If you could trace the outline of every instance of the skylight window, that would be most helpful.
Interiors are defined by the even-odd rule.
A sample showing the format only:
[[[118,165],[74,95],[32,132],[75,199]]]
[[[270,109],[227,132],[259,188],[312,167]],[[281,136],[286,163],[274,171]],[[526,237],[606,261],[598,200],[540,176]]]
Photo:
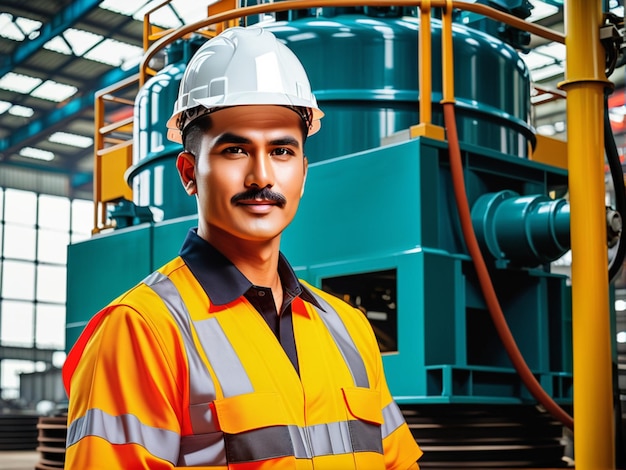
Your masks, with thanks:
[[[51,80],[48,80],[32,91],[31,96],[55,102],[61,102],[74,95],[78,90],[76,87],[69,85],[59,83]]]
[[[71,55],[73,54],[72,50],[66,41],[65,42],[61,36],[56,36],[44,44],[43,48],[52,51],[62,54],[67,55]]]
[[[28,94],[43,81],[38,78],[15,73],[13,72],[9,72],[0,79],[0,88],[11,91],[24,94]]]
[[[54,143],[58,143],[70,146],[81,148],[86,148],[90,147],[93,143],[93,138],[70,133],[62,132],[55,132],[49,137],[49,141]]]
[[[1,101],[0,99],[0,115],[7,111],[12,105],[12,103],[5,101]]]
[[[42,23],[38,21],[22,17],[13,17],[13,15],[6,13],[0,13],[0,36],[9,39],[22,42],[27,38],[32,39],[36,38],[39,34],[39,29]]]
[[[73,28],[69,28],[62,33],[62,35],[56,37],[47,42],[44,46],[45,49],[51,50],[62,54],[69,55],[74,54],[78,56],[82,56],[87,51],[105,38],[100,35],[86,31]]]
[[[132,16],[141,6],[144,2],[141,0],[103,0],[99,5],[100,8],[115,12],[124,15],[128,16]]]
[[[50,161],[54,159],[54,153],[44,150],[36,148],[30,147],[25,147],[20,150],[19,155],[29,158],[46,161]]]
[[[106,39],[84,55],[85,58],[116,67],[123,65],[126,61],[131,60],[131,61],[143,55],[143,48],[111,39]]]
[[[28,118],[33,116],[34,112],[32,108],[19,105],[14,105],[8,110],[9,114],[20,117],[23,117]]]

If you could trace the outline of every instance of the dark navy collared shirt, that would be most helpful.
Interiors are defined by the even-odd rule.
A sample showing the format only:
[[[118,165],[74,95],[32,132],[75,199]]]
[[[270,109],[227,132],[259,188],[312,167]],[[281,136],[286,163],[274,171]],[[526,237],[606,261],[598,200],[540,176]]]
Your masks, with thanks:
[[[213,305],[225,305],[243,296],[248,300],[265,320],[276,336],[295,368],[299,372],[298,361],[293,329],[291,304],[298,295],[303,300],[321,308],[316,300],[307,288],[300,283],[292,268],[282,253],[279,254],[278,272],[283,288],[283,299],[280,314],[277,313],[271,289],[267,287],[253,285],[237,268],[232,262],[208,242],[197,235],[197,228],[192,228],[188,233],[179,253],[208,296]]]

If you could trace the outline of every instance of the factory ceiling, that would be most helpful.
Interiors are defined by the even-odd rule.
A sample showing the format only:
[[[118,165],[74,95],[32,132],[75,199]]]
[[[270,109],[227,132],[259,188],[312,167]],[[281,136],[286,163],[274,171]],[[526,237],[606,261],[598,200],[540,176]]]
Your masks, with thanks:
[[[158,5],[169,3],[162,0],[0,0],[0,186],[21,188],[74,197],[92,198],[94,155],[94,96],[98,91],[137,73],[143,50],[143,14]],[[534,44],[532,53],[523,55],[537,81],[556,81],[563,78],[564,46],[539,41]],[[166,29],[197,21],[206,15],[208,1],[173,0],[151,18],[154,24]],[[554,0],[537,1],[533,5],[531,21],[538,21],[549,27],[562,25],[562,1]],[[128,105],[107,111],[128,114]]]

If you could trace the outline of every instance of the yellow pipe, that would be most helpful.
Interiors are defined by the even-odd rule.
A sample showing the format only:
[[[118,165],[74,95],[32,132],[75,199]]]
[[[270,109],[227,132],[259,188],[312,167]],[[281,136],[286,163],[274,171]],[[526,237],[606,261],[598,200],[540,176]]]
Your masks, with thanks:
[[[565,8],[566,80],[559,86],[567,91],[567,105],[570,208],[571,214],[572,285],[574,412],[575,428],[574,441],[575,465],[577,470],[611,470],[615,469],[610,322],[608,288],[608,268],[606,238],[604,168],[603,121],[604,88],[609,85],[604,70],[605,56],[599,37],[602,16],[600,0],[566,0]]]
[[[442,30],[441,34],[442,38],[442,99],[441,103],[455,103],[454,86],[454,59],[453,48],[452,15],[453,11],[452,4],[452,0],[447,0],[443,13],[441,22],[442,26]]]
[[[432,120],[432,83],[431,79],[432,59],[432,46],[431,23],[430,19],[431,13],[431,4],[430,0],[423,0],[420,7],[419,50],[419,113],[420,123],[426,124],[430,124]]]

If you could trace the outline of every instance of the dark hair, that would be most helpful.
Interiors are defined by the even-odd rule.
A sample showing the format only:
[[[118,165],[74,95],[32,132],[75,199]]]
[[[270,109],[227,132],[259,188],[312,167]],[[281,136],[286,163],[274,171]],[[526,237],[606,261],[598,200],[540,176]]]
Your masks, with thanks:
[[[194,156],[198,156],[200,149],[201,141],[204,135],[210,128],[212,124],[210,115],[204,115],[188,124],[184,129],[182,133],[182,141],[185,151],[192,153]]]

